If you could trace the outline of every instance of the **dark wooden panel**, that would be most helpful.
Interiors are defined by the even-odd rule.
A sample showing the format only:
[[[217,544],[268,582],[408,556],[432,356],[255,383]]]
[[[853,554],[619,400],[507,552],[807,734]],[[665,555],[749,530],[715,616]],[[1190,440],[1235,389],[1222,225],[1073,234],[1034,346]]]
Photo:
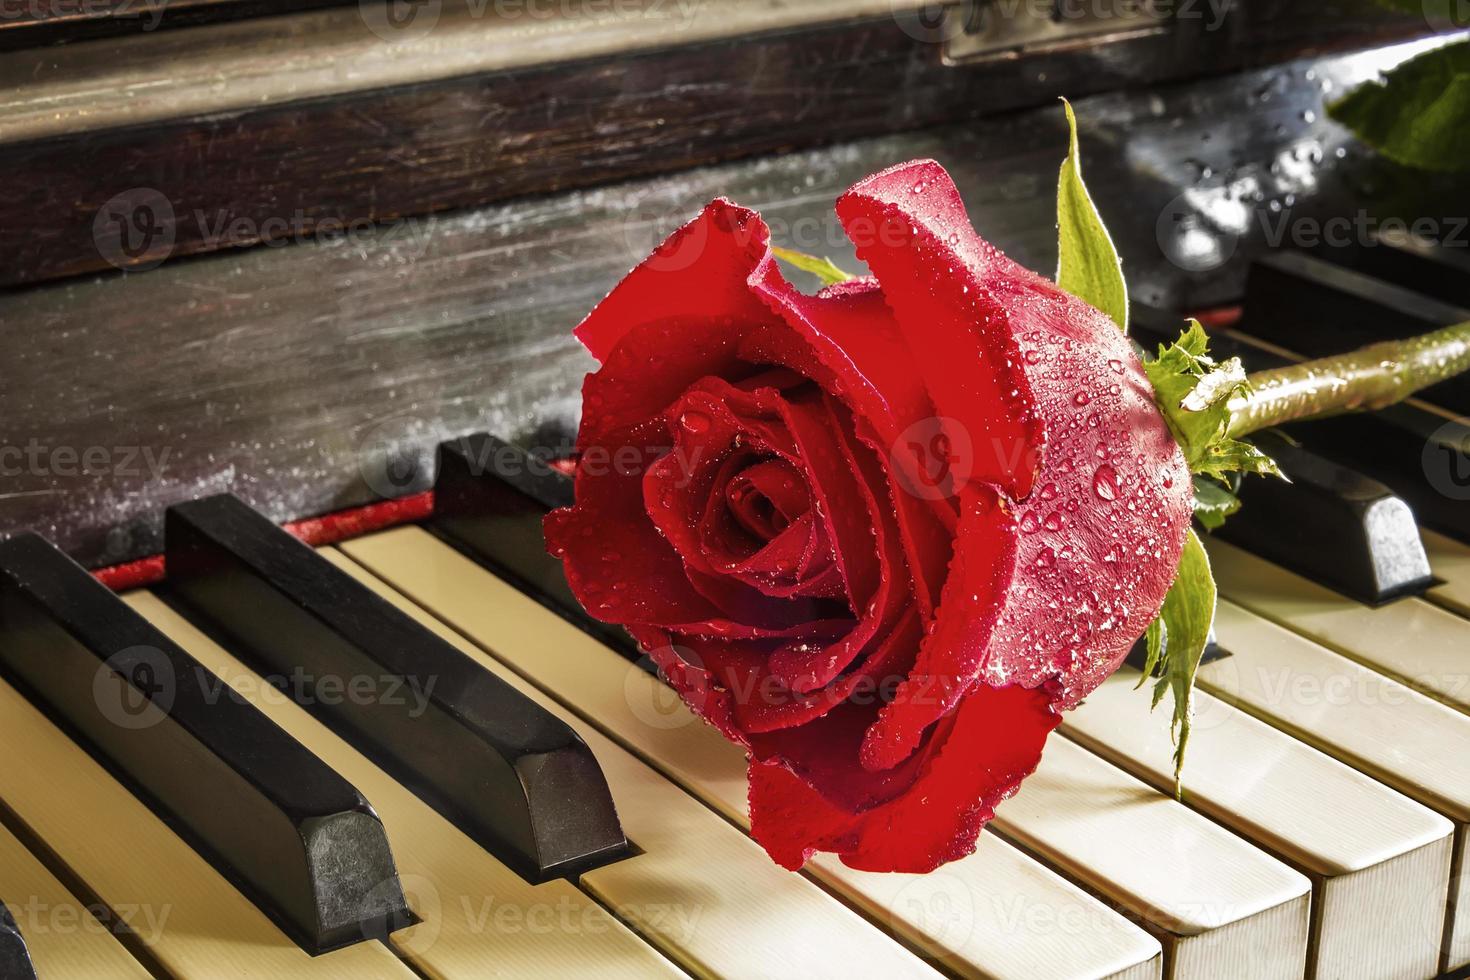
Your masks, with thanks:
[[[461,208],[718,161],[906,130],[1130,86],[1230,70],[1313,52],[1426,33],[1424,18],[1391,14],[1370,0],[1350,0],[1307,6],[1285,0],[1236,0],[1227,19],[1216,22],[1203,0],[1167,34],[1065,52],[954,67],[943,63],[940,46],[910,13],[496,74],[469,76],[249,110],[234,109],[117,128],[104,111],[74,132],[26,142],[0,142],[0,167],[20,193],[0,199],[0,287],[117,267],[146,268],[172,258],[265,240],[288,240],[366,222]],[[114,53],[97,45],[99,64]],[[718,5],[699,12],[716,18]]]
[[[353,0],[7,0],[0,8],[0,51],[77,42],[103,37],[139,33],[292,12],[319,7],[346,5]]]
[[[981,233],[1031,267],[1050,272],[1055,265],[1055,179],[1066,144],[1061,112],[1051,105],[986,121],[881,137],[598,188],[541,196],[382,229],[357,241],[246,249],[168,264],[147,273],[75,279],[0,296],[0,530],[33,525],[89,563],[101,565],[160,550],[161,513],[167,504],[229,490],[280,520],[428,488],[436,442],[480,430],[553,449],[569,445],[582,375],[591,365],[569,330],[654,243],[719,193],[763,210],[780,242],[854,263],[830,209],[836,195],[864,175],[901,160],[933,156],[952,170]],[[1465,181],[1404,171],[1359,148],[1323,115],[1322,99],[1406,56],[1398,49],[1296,63],[1223,79],[1094,97],[1079,102],[1087,180],[1122,251],[1136,300],[1162,307],[1213,305],[1240,297],[1244,269],[1284,214],[1300,224],[1358,211],[1403,218],[1470,214]],[[415,465],[386,468],[393,446],[401,447]],[[1233,199],[1226,225],[1214,213]]]

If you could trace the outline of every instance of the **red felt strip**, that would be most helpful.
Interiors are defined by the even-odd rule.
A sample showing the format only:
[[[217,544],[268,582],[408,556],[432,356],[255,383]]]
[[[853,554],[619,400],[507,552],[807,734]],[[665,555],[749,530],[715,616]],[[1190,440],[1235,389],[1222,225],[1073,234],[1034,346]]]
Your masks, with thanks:
[[[391,527],[427,519],[433,512],[433,491],[427,491],[416,495],[381,502],[288,523],[282,528],[310,546],[324,546]],[[120,592],[155,584],[163,580],[166,574],[164,555],[154,555],[139,560],[95,570],[93,574],[102,583],[115,591]]]

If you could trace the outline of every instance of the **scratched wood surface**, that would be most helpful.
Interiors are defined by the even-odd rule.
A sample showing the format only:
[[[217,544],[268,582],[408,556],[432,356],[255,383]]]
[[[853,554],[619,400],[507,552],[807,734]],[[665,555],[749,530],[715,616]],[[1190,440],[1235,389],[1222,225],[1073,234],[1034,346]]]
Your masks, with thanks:
[[[1306,6],[1292,0],[1234,0],[1224,18],[1220,0],[1179,0],[1170,31],[1066,52],[957,65],[944,63],[943,31],[915,10],[921,0],[628,0],[523,0],[487,7],[488,0],[423,0],[403,27],[388,28],[369,15],[381,5],[366,4],[175,31],[144,32],[52,48],[0,52],[0,170],[19,193],[0,195],[0,287],[123,267],[268,240],[286,241],[339,225],[462,208],[721,161],[907,130],[1172,79],[1195,77],[1429,32],[1425,17],[1391,12],[1374,0],[1340,0]],[[649,11],[621,17],[511,16],[513,11],[626,10],[636,1]]]
[[[913,157],[935,156],[953,171],[980,231],[1027,264],[1048,272],[1054,264],[1054,186],[1065,143],[1060,112],[1050,106],[987,120],[850,142],[385,225],[350,239],[236,250],[168,264],[146,273],[78,278],[0,295],[0,531],[34,526],[89,564],[106,564],[158,550],[162,508],[205,493],[230,490],[282,520],[423,488],[430,480],[428,452],[438,438],[480,429],[554,447],[574,430],[580,378],[591,365],[569,329],[655,242],[717,193],[763,209],[781,242],[854,265],[830,209],[838,192],[874,169]],[[1469,215],[1464,184],[1402,172],[1365,151],[1323,117],[1323,100],[1406,56],[1398,49],[1300,62],[1217,80],[1099,96],[1080,101],[1087,178],[1120,245],[1137,298],[1161,305],[1209,305],[1237,297],[1248,256],[1315,219],[1366,212],[1375,219]]]

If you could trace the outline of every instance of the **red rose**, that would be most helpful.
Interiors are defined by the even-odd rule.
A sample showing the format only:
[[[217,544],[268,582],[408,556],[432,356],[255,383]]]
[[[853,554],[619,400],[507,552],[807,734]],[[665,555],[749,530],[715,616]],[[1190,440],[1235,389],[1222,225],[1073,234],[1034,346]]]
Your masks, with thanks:
[[[1190,475],[1127,339],[1105,315],[1009,260],[974,233],[953,182],[937,163],[921,160],[862,181],[837,201],[839,219],[874,275],[804,296],[779,274],[760,215],[720,199],[668,239],[593,311],[576,333],[602,365],[584,384],[575,505],[547,517],[546,538],[590,614],[630,630],[692,709],[748,750],[752,832],[778,863],[797,869],[816,849],[834,852],[856,869],[920,872],[972,852],[980,829],[1033,768],[1058,717],[1113,672],[1158,610],[1171,583],[1191,514]]]

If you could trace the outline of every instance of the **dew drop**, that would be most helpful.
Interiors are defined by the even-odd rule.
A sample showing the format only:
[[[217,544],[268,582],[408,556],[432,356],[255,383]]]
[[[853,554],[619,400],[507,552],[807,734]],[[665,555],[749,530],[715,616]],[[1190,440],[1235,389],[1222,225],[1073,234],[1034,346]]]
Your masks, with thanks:
[[[691,410],[681,414],[679,421],[681,426],[688,432],[692,434],[701,434],[708,431],[711,425],[711,418],[705,413]]]
[[[1094,491],[1098,498],[1107,501],[1117,500],[1121,490],[1120,479],[1116,471],[1110,464],[1104,463],[1099,466],[1095,472],[1093,484]]]

